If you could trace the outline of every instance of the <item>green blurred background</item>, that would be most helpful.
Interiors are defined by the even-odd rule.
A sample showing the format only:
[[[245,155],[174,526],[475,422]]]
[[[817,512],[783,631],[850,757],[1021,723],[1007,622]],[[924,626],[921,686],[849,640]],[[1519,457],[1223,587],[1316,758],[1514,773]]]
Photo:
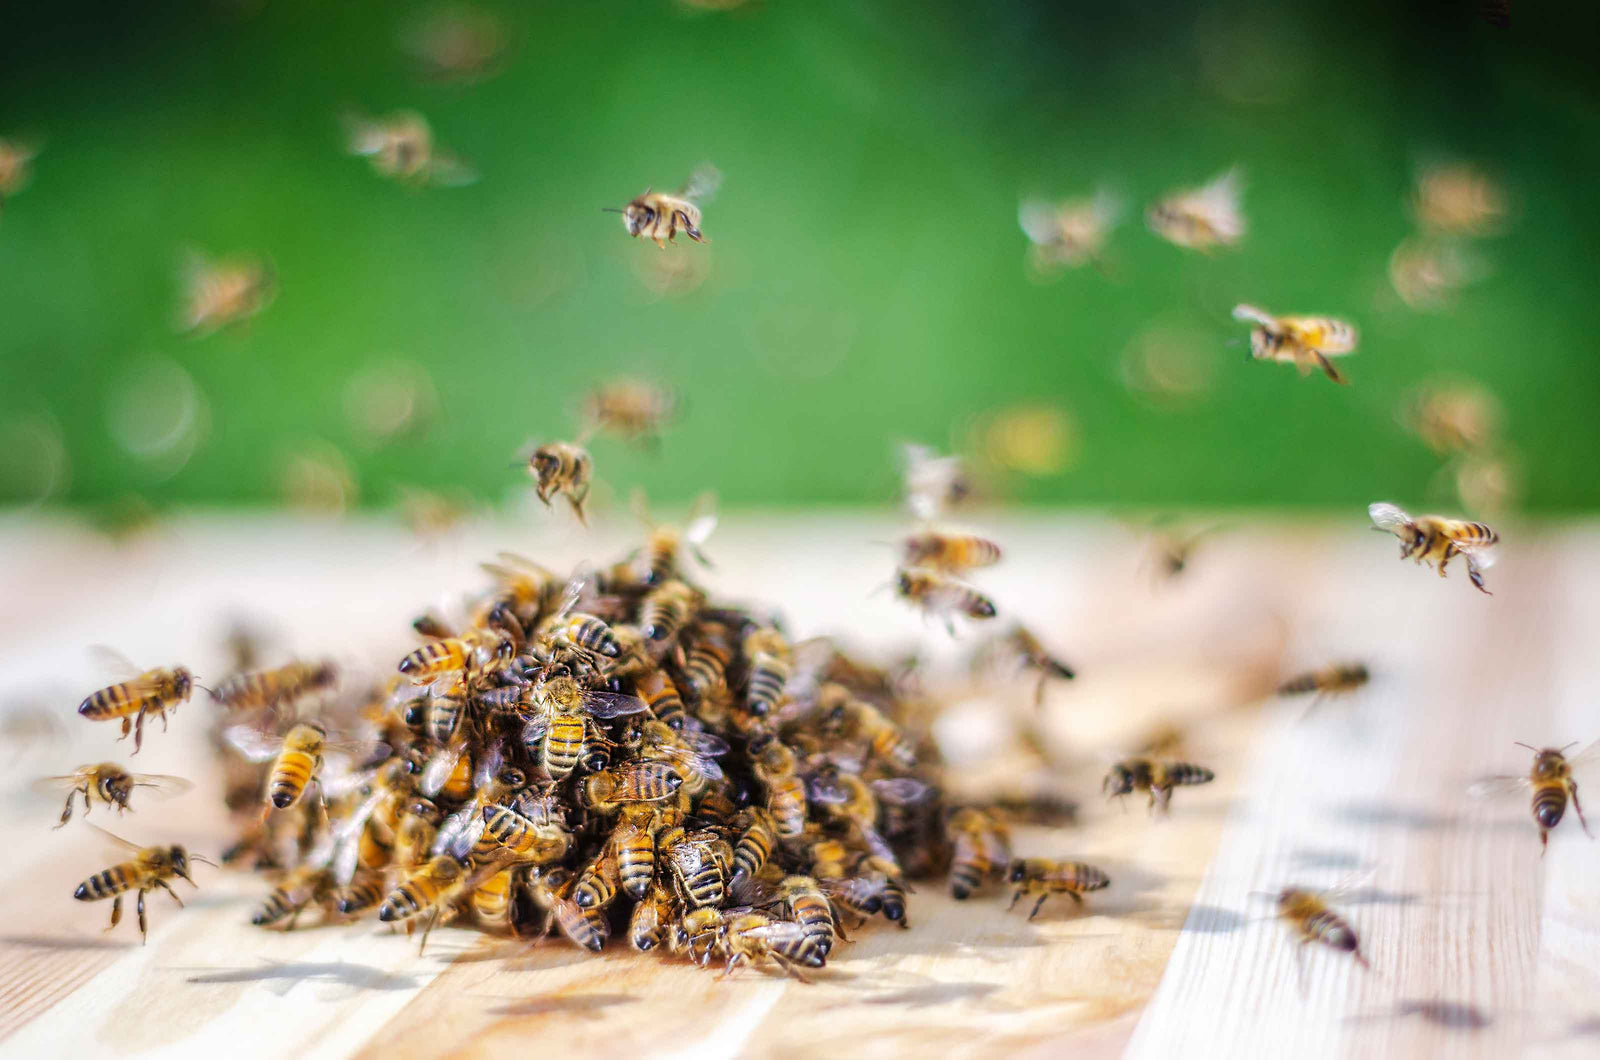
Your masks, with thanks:
[[[408,485],[498,499],[526,480],[509,465],[526,439],[572,436],[581,393],[612,375],[637,373],[677,387],[687,408],[657,453],[596,439],[597,474],[620,494],[640,482],[662,499],[715,489],[726,504],[883,503],[895,493],[893,441],[957,445],[970,418],[1022,401],[1058,404],[1074,422],[1074,456],[1064,472],[1011,480],[1015,500],[1140,506],[1347,505],[1436,493],[1440,460],[1399,425],[1394,410],[1417,383],[1442,373],[1478,379],[1500,397],[1527,508],[1567,512],[1600,504],[1595,250],[1600,232],[1600,98],[1591,47],[1600,35],[1595,5],[1514,4],[1509,28],[1491,26],[1476,3],[977,3],[940,0],[770,0],[709,14],[667,0],[478,5],[504,20],[508,47],[493,76],[462,84],[423,77],[397,39],[428,6],[364,0],[266,0],[262,3],[42,4],[11,12],[0,48],[0,135],[41,143],[31,186],[8,202],[0,226],[0,336],[15,465],[55,426],[72,470],[54,500],[96,505],[133,492],[155,503],[277,503],[286,457],[312,444],[337,448],[352,465],[364,503],[387,505]],[[1492,271],[1442,311],[1417,312],[1394,295],[1386,273],[1390,252],[1414,227],[1406,205],[1418,166],[1432,159],[1468,159],[1505,184],[1515,211],[1507,233],[1474,245]],[[1347,315],[1364,333],[1348,389],[1247,360],[1228,310],[1238,301]],[[414,188],[384,180],[345,151],[337,114],[350,104],[378,114],[415,107],[483,179],[465,188]],[[628,237],[608,213],[648,185],[670,189],[706,160],[726,176],[703,221],[712,244],[666,250],[706,273],[698,288],[662,297],[646,283],[663,252]],[[206,401],[209,424],[182,459],[142,459],[117,444],[107,419],[118,389],[154,357],[182,366]],[[1038,281],[1015,217],[1019,197],[1084,195],[1104,183],[1129,202],[1104,265]],[[191,248],[270,257],[282,289],[271,307],[246,324],[198,339],[175,332],[179,262]],[[1144,228],[1143,204],[1238,164],[1247,175],[1245,242],[1208,256],[1166,245]],[[437,392],[437,415],[413,435],[376,447],[352,429],[345,395],[397,359],[423,367]],[[1180,400],[1152,400],[1127,386],[1124,351],[1152,328],[1189,344],[1203,385]]]

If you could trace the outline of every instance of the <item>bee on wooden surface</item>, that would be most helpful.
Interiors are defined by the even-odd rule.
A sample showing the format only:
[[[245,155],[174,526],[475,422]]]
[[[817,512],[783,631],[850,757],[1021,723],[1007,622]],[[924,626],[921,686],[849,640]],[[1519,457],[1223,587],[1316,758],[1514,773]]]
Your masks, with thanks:
[[[1192,786],[1211,782],[1216,776],[1211,770],[1191,763],[1159,760],[1146,757],[1132,757],[1113,764],[1104,779],[1102,787],[1107,798],[1125,796],[1135,791],[1149,792],[1149,809],[1167,812],[1172,791],[1177,786]]]
[[[1010,830],[1008,826],[992,813],[973,807],[964,807],[951,814],[945,825],[945,834],[952,851],[949,879],[951,894],[956,900],[965,900],[991,880],[998,880],[1004,876],[1011,862]]]
[[[1317,366],[1335,383],[1348,383],[1328,358],[1353,353],[1357,342],[1357,330],[1346,322],[1326,316],[1274,316],[1254,306],[1241,304],[1233,308],[1233,319],[1253,324],[1250,336],[1252,359],[1295,364],[1303,377]]]
[[[1507,198],[1500,185],[1476,167],[1464,162],[1427,167],[1418,174],[1412,204],[1417,223],[1425,230],[1442,235],[1459,236],[1485,236],[1501,230],[1509,212]]]
[[[336,883],[333,871],[327,865],[305,864],[292,869],[252,915],[251,924],[268,928],[279,924],[288,918],[283,930],[293,930],[300,915],[308,906],[330,903],[335,893]]]
[[[1478,385],[1440,381],[1426,385],[1413,394],[1400,410],[1399,421],[1419,437],[1432,451],[1442,456],[1482,450],[1491,445],[1499,435],[1502,416],[1498,403],[1488,391]]]
[[[609,917],[603,908],[582,908],[569,898],[558,896],[552,902],[552,914],[557,925],[564,935],[576,945],[592,952],[600,952],[610,935]]]
[[[929,569],[945,574],[958,575],[973,569],[995,565],[1002,557],[1001,547],[990,539],[975,535],[942,532],[929,529],[910,534],[903,538],[901,544],[902,564],[907,567]]]
[[[1302,673],[1283,682],[1277,689],[1278,695],[1297,695],[1315,693],[1319,698],[1324,695],[1349,693],[1366,685],[1370,679],[1368,668],[1360,663],[1341,663]]]
[[[627,441],[642,443],[653,449],[657,446],[666,425],[678,411],[680,400],[674,392],[662,386],[637,378],[617,378],[596,388],[585,397],[583,404],[583,416],[589,432],[598,431],[612,433]]]
[[[212,699],[229,710],[239,711],[276,708],[287,704],[291,705],[310,694],[332,690],[338,679],[337,667],[329,660],[315,662],[294,662],[276,669],[241,673],[220,682],[211,692]]]
[[[915,517],[924,521],[934,520],[971,498],[977,489],[961,457],[943,456],[930,447],[908,443],[902,446],[901,454],[904,496],[908,508]]]
[[[31,179],[32,163],[38,152],[36,147],[11,140],[0,139],[0,211],[3,211],[6,201],[24,189]]]
[[[169,883],[170,879],[181,878],[196,887],[190,875],[190,863],[214,864],[201,856],[189,854],[182,845],[141,847],[96,828],[123,850],[133,855],[132,859],[113,866],[86,879],[75,889],[73,897],[80,901],[95,901],[114,898],[109,927],[114,928],[120,922],[124,892],[137,890],[136,908],[142,941],[147,941],[147,921],[145,909],[145,894],[157,887],[164,888],[181,908],[183,903]]]
[[[73,774],[44,778],[34,783],[35,790],[57,792],[66,788],[67,798],[57,828],[64,826],[72,816],[75,797],[82,795],[85,816],[89,813],[92,803],[97,800],[120,813],[129,809],[128,801],[135,788],[149,788],[158,797],[173,797],[193,788],[192,782],[177,776],[130,773],[116,763],[106,762],[79,767]]]
[[[1081,894],[1106,888],[1111,881],[1106,873],[1094,866],[1079,862],[1035,858],[1014,860],[1010,866],[1009,881],[1018,885],[1009,908],[1013,908],[1024,895],[1039,895],[1027,919],[1033,919],[1050,895],[1058,893],[1067,894],[1078,906],[1083,904]]]
[[[538,499],[548,507],[556,494],[564,495],[580,523],[586,523],[583,506],[591,487],[593,460],[588,451],[577,444],[566,442],[553,442],[536,448],[529,460],[529,468],[535,479]]]
[[[1093,197],[1068,200],[1056,203],[1033,199],[1025,200],[1019,205],[1018,222],[1031,244],[1031,263],[1037,271],[1046,272],[1059,268],[1075,268],[1087,263],[1099,263],[1109,234],[1119,221],[1124,208],[1120,197],[1106,189],[1100,189]]]
[[[181,273],[184,295],[179,325],[181,330],[197,335],[205,335],[254,316],[264,310],[276,295],[276,280],[274,271],[264,259],[249,257],[213,260],[194,251],[186,258]]]
[[[465,899],[490,872],[482,868],[471,868],[449,854],[441,854],[430,859],[410,874],[401,884],[390,891],[378,908],[377,917],[383,923],[406,923],[409,933],[415,917],[426,914],[427,918],[418,952],[424,951],[429,932],[440,923],[449,923],[458,914],[458,903]]]
[[[995,603],[977,589],[935,571],[923,568],[898,568],[893,585],[897,595],[921,609],[925,615],[942,618],[951,636],[957,635],[953,616],[959,615],[978,620],[993,618],[996,614]]]
[[[1547,848],[1549,832],[1561,823],[1569,798],[1586,835],[1590,835],[1581,807],[1574,772],[1600,759],[1600,741],[1568,759],[1565,752],[1577,744],[1569,744],[1561,748],[1537,748],[1519,741],[1516,745],[1533,751],[1534,758],[1530,772],[1521,776],[1498,776],[1475,784],[1470,790],[1474,797],[1483,798],[1531,789],[1531,804],[1532,814],[1541,836],[1541,856]]]
[[[676,194],[658,193],[648,190],[619,211],[623,217],[629,236],[650,238],[662,249],[681,231],[696,242],[708,242],[701,231],[701,204],[712,196],[721,183],[721,174],[713,166],[703,166],[696,170],[682,190]]]
[[[122,740],[133,732],[135,755],[141,749],[144,724],[148,716],[159,716],[166,732],[168,713],[189,699],[196,684],[193,674],[185,667],[148,670],[129,680],[96,691],[82,701],[77,713],[90,720],[120,720]],[[134,668],[118,658],[114,660],[116,668],[127,671]]]
[[[1470,582],[1487,595],[1482,572],[1494,563],[1499,534],[1483,523],[1433,516],[1412,517],[1394,504],[1381,502],[1369,505],[1369,515],[1376,529],[1395,534],[1401,541],[1401,559],[1412,558],[1419,564],[1432,563],[1443,578],[1449,561],[1457,555],[1465,556]]]
[[[572,836],[566,828],[553,822],[543,822],[523,814],[508,806],[491,804],[483,807],[481,811],[484,823],[482,837],[506,850],[518,860],[536,864],[544,864],[561,860],[571,846]]]
[[[725,956],[728,960],[720,978],[730,974],[742,964],[771,960],[787,974],[804,982],[808,982],[799,967],[819,968],[824,966],[825,956],[802,925],[753,910],[728,912],[702,908],[685,916],[677,929],[680,948],[685,945],[694,957],[697,944],[706,946],[701,963],[708,963],[713,954]]]
[[[1357,935],[1348,922],[1330,908],[1327,895],[1296,887],[1282,889],[1276,897],[1279,917],[1295,934],[1302,945],[1315,942],[1341,952],[1350,953],[1356,962],[1364,968],[1370,968],[1368,961],[1360,952]]]
[[[1146,212],[1147,225],[1156,235],[1180,247],[1208,252],[1216,247],[1234,245],[1245,235],[1246,226],[1241,207],[1243,180],[1239,169],[1229,169],[1202,187],[1173,192],[1152,204]]]
[[[380,118],[366,118],[352,111],[342,115],[349,153],[368,158],[375,172],[384,177],[415,185],[458,186],[473,183],[478,175],[471,166],[436,146],[430,124],[420,113],[402,110]]]

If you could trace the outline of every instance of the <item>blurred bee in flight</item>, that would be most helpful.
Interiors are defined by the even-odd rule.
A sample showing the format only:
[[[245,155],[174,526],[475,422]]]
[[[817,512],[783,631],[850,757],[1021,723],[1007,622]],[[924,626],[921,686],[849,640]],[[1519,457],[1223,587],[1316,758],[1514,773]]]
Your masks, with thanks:
[[[1423,230],[1437,235],[1477,237],[1493,234],[1503,229],[1509,211],[1506,194],[1498,183],[1474,166],[1463,162],[1426,167],[1418,173],[1411,208],[1418,224]]]
[[[1180,247],[1208,252],[1218,246],[1228,246],[1237,243],[1245,235],[1246,225],[1241,209],[1242,177],[1237,169],[1230,169],[1202,187],[1175,191],[1152,204],[1146,212],[1147,226],[1158,236]]]
[[[1487,448],[1498,439],[1502,416],[1498,403],[1487,390],[1475,384],[1444,381],[1435,381],[1422,386],[1404,403],[1399,414],[1400,421],[1437,455],[1446,456]]]
[[[985,470],[1023,474],[1037,477],[1058,474],[1066,468],[1074,454],[1077,433],[1074,421],[1065,409],[1051,404],[1027,402],[988,411],[973,421],[964,448],[974,453]]]
[[[1328,358],[1354,352],[1357,341],[1357,329],[1344,321],[1322,316],[1292,316],[1276,317],[1254,306],[1241,304],[1234,307],[1233,319],[1253,324],[1250,336],[1250,350],[1252,359],[1295,364],[1303,377],[1318,366],[1334,383],[1347,383]]]
[[[234,726],[225,732],[225,738],[232,747],[251,761],[258,763],[273,762],[267,778],[262,817],[266,817],[273,809],[284,810],[294,805],[315,781],[325,805],[329,797],[330,782],[324,779],[324,762],[327,755],[364,761],[378,745],[362,741],[330,741],[325,728],[319,723],[305,722],[294,725],[284,736],[278,737],[246,725]],[[345,781],[341,778],[340,783],[330,785],[341,790]]]
[[[585,434],[604,432],[613,434],[627,441],[640,443],[652,449],[656,448],[666,425],[678,410],[679,400],[675,393],[666,388],[644,380],[632,378],[617,378],[597,387],[586,396],[583,405],[583,417],[586,424]]]
[[[931,521],[966,502],[975,493],[975,485],[962,459],[957,456],[942,456],[930,447],[908,443],[902,446],[902,461],[904,492],[907,506],[918,519]]]
[[[1123,205],[1119,197],[1105,189],[1099,189],[1092,198],[1073,199],[1055,203],[1034,199],[1024,200],[1019,204],[1018,223],[1031,244],[1029,260],[1036,271],[1044,275],[1061,268],[1076,268],[1088,263],[1100,264],[1105,243],[1123,213]]]
[[[1496,776],[1474,785],[1469,792],[1478,799],[1532,789],[1531,810],[1541,838],[1541,857],[1548,847],[1548,833],[1562,821],[1569,798],[1577,815],[1583,831],[1592,838],[1583,815],[1574,773],[1600,759],[1600,742],[1596,742],[1577,755],[1569,758],[1564,754],[1576,743],[1560,748],[1537,748],[1519,741],[1516,745],[1534,752],[1534,759],[1530,771],[1523,776]]]
[[[476,182],[477,172],[458,158],[437,148],[430,125],[422,115],[413,111],[399,111],[381,118],[367,118],[354,111],[347,111],[342,116],[349,153],[368,158],[374,170],[383,177],[414,185],[459,186]]]
[[[57,828],[64,826],[72,816],[75,798],[81,795],[86,817],[95,800],[115,809],[120,813],[129,809],[129,800],[135,788],[149,788],[159,797],[172,797],[193,788],[191,781],[176,776],[130,773],[115,762],[81,766],[73,774],[44,778],[34,783],[34,790],[53,791],[67,790],[66,802]]]
[[[145,895],[157,887],[164,888],[181,908],[183,903],[167,881],[179,877],[195,886],[189,873],[191,862],[214,864],[205,858],[189,854],[181,845],[141,847],[96,828],[125,851],[133,855],[132,859],[113,866],[86,879],[74,890],[74,898],[80,901],[93,901],[114,898],[109,927],[115,928],[120,921],[123,895],[130,890],[137,890],[136,909],[142,940],[147,940],[147,921],[145,909]]]
[[[630,236],[650,238],[662,249],[681,231],[696,242],[708,242],[701,231],[701,204],[713,195],[721,183],[721,172],[709,165],[703,165],[694,172],[689,181],[677,194],[658,193],[648,190],[619,210],[607,210],[622,213],[625,227]]]
[[[1177,786],[1193,786],[1208,783],[1215,779],[1215,774],[1210,769],[1187,762],[1165,761],[1141,756],[1121,760],[1112,765],[1103,781],[1102,788],[1107,798],[1120,798],[1137,791],[1148,792],[1150,811],[1167,812],[1172,791]]]
[[[587,449],[570,442],[553,442],[536,448],[527,462],[536,483],[536,496],[548,507],[556,493],[565,496],[580,522],[586,523],[583,507],[591,486],[593,461]]]
[[[180,272],[184,293],[179,325],[181,330],[198,336],[202,336],[257,315],[268,306],[276,294],[276,280],[272,268],[262,259],[250,257],[214,260],[198,252],[190,252]]]
[[[1465,556],[1470,582],[1483,593],[1490,594],[1484,584],[1482,572],[1494,563],[1498,534],[1485,524],[1436,516],[1411,517],[1405,511],[1390,503],[1382,502],[1369,505],[1369,515],[1376,529],[1395,534],[1401,541],[1401,559],[1412,558],[1419,564],[1433,563],[1441,577],[1445,576],[1448,562],[1457,555]]]
[[[433,9],[403,28],[398,43],[416,64],[419,72],[429,79],[462,83],[478,81],[497,73],[508,49],[506,28],[500,17],[491,11],[465,5],[452,5]]]
[[[131,731],[135,740],[134,754],[140,750],[146,717],[153,715],[161,718],[164,732],[167,726],[167,714],[189,699],[196,684],[193,674],[183,667],[145,671],[130,679],[94,692],[80,703],[77,713],[89,720],[118,720],[122,723],[120,739],[126,739]],[[124,672],[137,670],[132,664],[105,649],[99,649],[107,665]]]
[[[956,575],[978,568],[994,565],[1002,558],[1001,548],[997,543],[980,536],[927,529],[907,535],[901,542],[902,563],[908,567],[925,567],[942,573]]]
[[[311,694],[332,690],[338,679],[338,668],[329,660],[314,662],[294,662],[275,669],[240,673],[220,683],[211,692],[213,700],[229,710],[238,712],[278,708],[293,705]]]
[[[35,147],[15,141],[0,139],[0,212],[3,212],[6,201],[24,189],[31,179],[32,163],[38,152]]]
[[[941,617],[951,635],[957,635],[953,617],[958,614],[970,619],[988,619],[996,616],[996,608],[992,600],[976,589],[938,572],[923,568],[899,568],[896,573],[893,585],[897,595],[918,607],[927,615]]]
[[[1281,683],[1276,690],[1279,696],[1293,696],[1315,693],[1307,712],[1326,696],[1348,694],[1366,685],[1371,677],[1365,665],[1357,663],[1340,663],[1299,674]]]
[[[1438,310],[1448,307],[1456,292],[1486,277],[1490,271],[1487,261],[1456,241],[1444,238],[1411,236],[1402,241],[1391,254],[1388,265],[1388,275],[1394,291],[1408,307],[1417,310]]]
[[[1347,888],[1336,888],[1333,892],[1321,893],[1298,887],[1287,887],[1274,896],[1277,903],[1278,916],[1295,935],[1301,946],[1314,942],[1337,951],[1351,954],[1354,960],[1365,969],[1371,967],[1360,950],[1356,932],[1347,921],[1329,906],[1338,894],[1347,892]],[[1296,948],[1297,970],[1301,951]]]

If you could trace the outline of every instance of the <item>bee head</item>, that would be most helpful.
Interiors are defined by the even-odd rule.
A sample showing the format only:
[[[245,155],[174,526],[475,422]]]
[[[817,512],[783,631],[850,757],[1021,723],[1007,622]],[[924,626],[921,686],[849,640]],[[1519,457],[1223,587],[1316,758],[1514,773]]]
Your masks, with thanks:
[[[1026,877],[1027,871],[1027,861],[1024,859],[1017,859],[1011,863],[1008,877],[1010,882],[1017,883],[1023,882]]]
[[[973,617],[986,618],[993,618],[996,614],[996,608],[993,602],[985,597],[975,600],[970,612]]]
[[[1103,785],[1104,793],[1108,798],[1128,794],[1132,792],[1134,785],[1134,779],[1131,771],[1124,766],[1119,764],[1113,767],[1104,778]]]
[[[194,682],[193,674],[186,668],[180,667],[174,671],[173,678],[174,692],[178,699],[187,700],[191,692]]]
[[[517,791],[527,786],[528,778],[523,771],[515,767],[508,767],[500,771],[496,779],[499,783],[512,791]]]
[[[532,468],[541,480],[548,479],[559,471],[561,464],[559,456],[547,449],[540,449],[533,454],[530,461]]]
[[[895,580],[895,587],[898,594],[902,596],[910,596],[914,589],[914,579],[908,571],[902,569],[897,572]]]
[[[189,857],[184,847],[180,845],[175,845],[169,848],[168,857],[174,873],[180,877],[192,883],[192,879],[189,873]]]
[[[630,235],[636,237],[655,221],[657,214],[655,209],[640,200],[635,200],[626,207],[623,212],[624,223]]]

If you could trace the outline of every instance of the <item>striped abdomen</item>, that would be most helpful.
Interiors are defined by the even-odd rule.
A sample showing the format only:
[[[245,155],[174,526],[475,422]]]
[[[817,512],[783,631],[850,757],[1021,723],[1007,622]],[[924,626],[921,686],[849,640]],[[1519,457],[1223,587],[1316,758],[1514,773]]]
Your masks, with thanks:
[[[481,919],[494,923],[502,923],[507,920],[510,907],[514,868],[508,868],[489,877],[473,892],[472,901],[474,910]]]
[[[609,936],[609,924],[604,910],[599,908],[582,909],[571,901],[557,900],[553,908],[554,917],[563,934],[577,945],[593,952],[600,952]]]
[[[646,637],[653,641],[659,642],[672,640],[690,616],[692,608],[692,598],[681,582],[669,582],[647,595],[641,605],[639,616],[639,625]]]
[[[316,770],[317,760],[305,753],[296,751],[285,751],[278,757],[268,782],[268,799],[275,808],[284,809],[292,805],[300,798]]]
[[[886,877],[883,881],[881,891],[881,911],[884,917],[904,928],[908,927],[906,919],[906,910],[907,900],[905,891],[901,883],[893,877]]]
[[[1160,766],[1160,781],[1163,786],[1187,786],[1207,783],[1215,779],[1215,772],[1200,766],[1185,762],[1167,762]]]
[[[955,837],[949,878],[952,897],[958,900],[964,900],[983,886],[985,879],[992,873],[994,866],[986,851],[985,844],[972,834],[963,832]]]
[[[676,730],[682,730],[685,711],[678,689],[664,671],[658,669],[652,671],[637,681],[635,691],[638,696],[644,699],[653,715],[659,720]]]
[[[609,857],[603,854],[588,865],[580,877],[573,891],[573,901],[582,909],[600,909],[609,905],[616,896],[618,880],[616,863]]]
[[[793,838],[801,835],[804,830],[807,812],[807,798],[804,783],[795,775],[789,774],[774,778],[768,784],[768,810],[776,821],[778,835],[783,838]]]
[[[339,913],[347,915],[362,912],[380,903],[386,895],[382,876],[375,872],[361,872],[344,888],[339,892],[336,904]]]
[[[622,889],[636,901],[642,899],[647,892],[654,876],[655,866],[655,840],[652,831],[647,827],[625,826],[617,831],[615,841],[615,852]]]
[[[1568,793],[1564,781],[1541,782],[1535,787],[1532,797],[1532,812],[1535,819],[1542,829],[1553,829],[1559,824],[1564,814],[1568,800]]]
[[[447,638],[424,645],[404,657],[398,665],[399,671],[415,679],[467,668],[471,646],[462,638]]]
[[[1058,866],[1056,871],[1046,881],[1053,890],[1067,890],[1080,893],[1102,889],[1108,886],[1110,881],[1106,873],[1097,867],[1085,863],[1067,862]]]
[[[752,713],[758,715],[769,714],[783,694],[790,676],[790,665],[785,659],[762,652],[751,659],[745,707]]]
[[[754,877],[768,861],[777,839],[767,814],[756,813],[736,844],[733,854],[734,878]]]
[[[88,878],[77,887],[74,893],[74,898],[81,901],[93,901],[113,897],[130,889],[138,877],[136,866],[131,863],[123,863],[107,869]]]
[[[465,706],[465,698],[454,694],[434,697],[430,700],[426,716],[426,728],[428,737],[435,743],[441,745],[449,743],[458,728]],[[515,694],[520,694],[521,689],[510,689]]]
[[[158,712],[161,708],[160,696],[137,694],[129,683],[122,683],[99,690],[88,697],[80,704],[78,711],[81,715],[92,720],[99,720],[130,716],[142,710]]]
[[[1358,948],[1358,940],[1354,931],[1344,919],[1331,910],[1325,908],[1313,913],[1304,920],[1301,929],[1305,938],[1317,941],[1337,950],[1354,953]]]
[[[558,713],[551,716],[544,740],[543,754],[545,769],[551,777],[558,780],[570,774],[582,755],[584,746],[585,732],[584,715]]]
[[[380,906],[378,912],[378,920],[386,922],[403,921],[416,915],[433,904],[443,888],[432,877],[423,875],[406,881],[389,893]]]
[[[296,870],[279,886],[273,890],[252,917],[252,924],[259,926],[269,926],[299,911],[325,891],[332,877],[326,869],[301,868]]]
[[[720,905],[726,894],[726,881],[721,862],[708,851],[703,851],[698,863],[675,859],[672,863],[680,885],[680,889],[686,905],[695,908]]]
[[[564,631],[565,638],[580,648],[609,657],[616,658],[620,653],[622,648],[607,624],[599,618],[585,615],[574,615],[568,621]]]
[[[830,903],[820,892],[808,892],[791,897],[788,904],[792,918],[801,925],[807,937],[824,955],[832,948],[836,927]]]
[[[714,694],[725,686],[727,665],[729,656],[726,650],[714,643],[704,643],[697,646],[689,652],[683,666],[685,680],[696,699],[703,699]]]

